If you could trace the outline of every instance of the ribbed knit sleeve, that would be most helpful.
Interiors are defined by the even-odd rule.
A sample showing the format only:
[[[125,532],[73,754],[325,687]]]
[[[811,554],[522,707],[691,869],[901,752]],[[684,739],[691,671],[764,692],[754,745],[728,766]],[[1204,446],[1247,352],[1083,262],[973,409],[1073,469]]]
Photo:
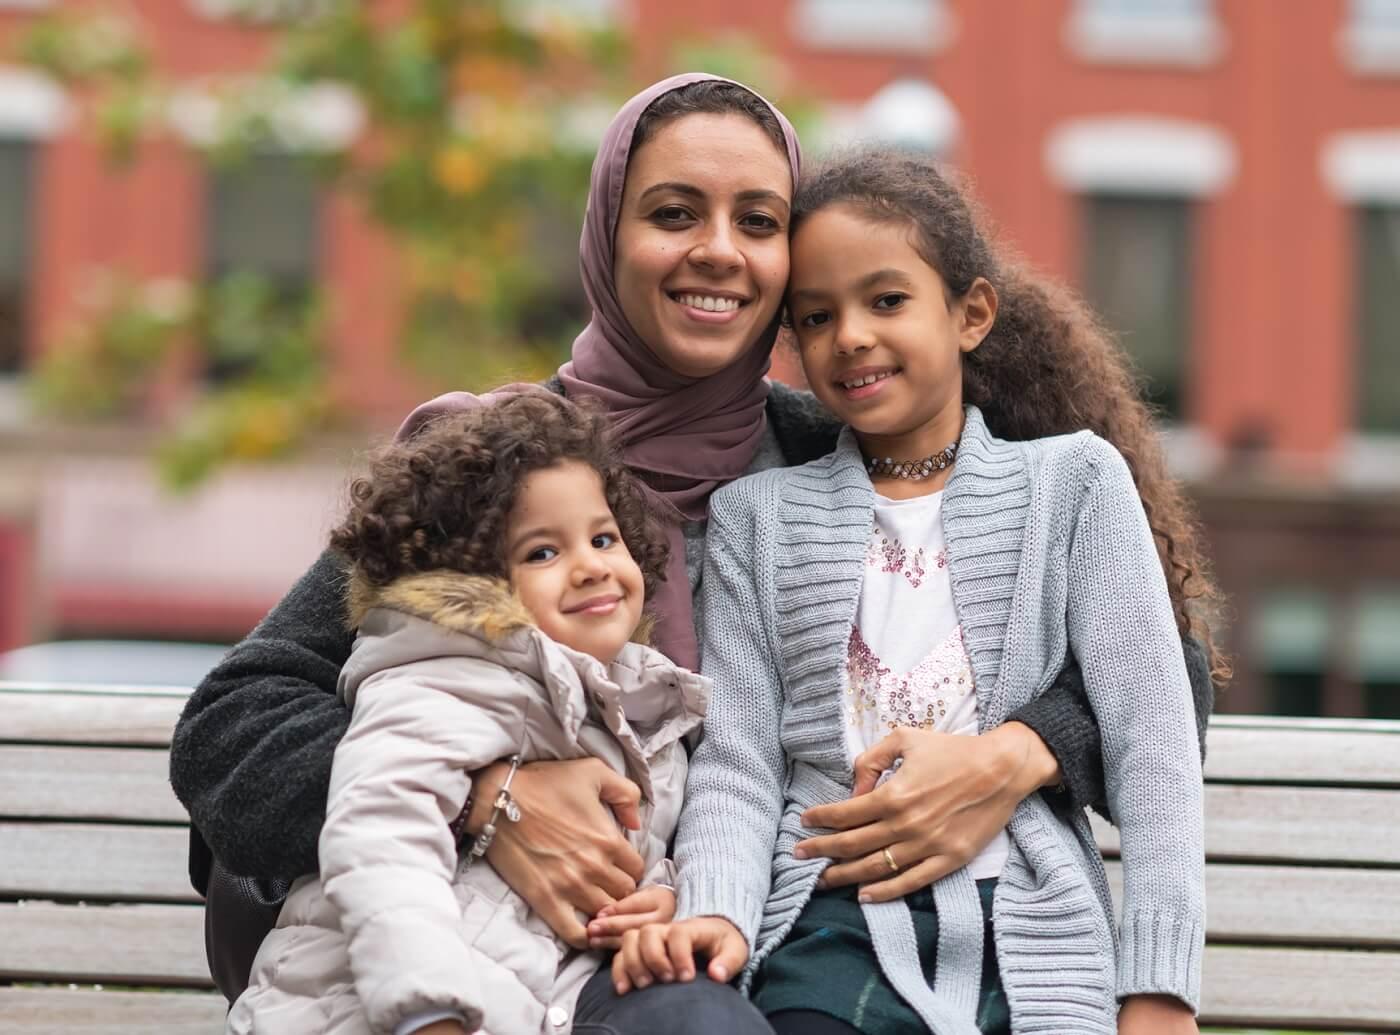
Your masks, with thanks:
[[[714,684],[702,739],[692,759],[674,853],[679,870],[677,920],[695,916],[723,916],[735,925],[753,948],[770,887],[771,864],[782,805],[785,758],[780,738],[782,690],[759,601],[758,580],[771,580],[772,563],[756,533],[756,520],[773,509],[763,507],[760,498],[772,480],[762,476],[738,482],[712,496],[703,584],[704,598],[703,672]]]
[[[1085,437],[1086,478],[1068,559],[1068,632],[1102,736],[1108,806],[1120,830],[1124,880],[1117,996],[1153,993],[1171,995],[1198,1009],[1204,933],[1202,778],[1190,687],[1163,573],[1129,469],[1119,454],[1100,439]]]

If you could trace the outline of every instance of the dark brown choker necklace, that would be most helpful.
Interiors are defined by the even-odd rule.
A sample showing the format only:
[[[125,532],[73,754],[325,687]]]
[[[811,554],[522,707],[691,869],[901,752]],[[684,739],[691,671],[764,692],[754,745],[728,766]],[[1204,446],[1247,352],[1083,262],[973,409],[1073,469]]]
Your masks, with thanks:
[[[872,477],[883,477],[913,480],[922,480],[952,465],[958,449],[959,443],[955,441],[940,451],[924,458],[904,461],[897,461],[890,458],[867,458],[866,463],[868,474]]]

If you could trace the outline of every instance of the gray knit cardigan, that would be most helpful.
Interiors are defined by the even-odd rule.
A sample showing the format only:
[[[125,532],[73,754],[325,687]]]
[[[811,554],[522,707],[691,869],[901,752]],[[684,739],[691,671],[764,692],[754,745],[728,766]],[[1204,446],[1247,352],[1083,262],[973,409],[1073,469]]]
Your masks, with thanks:
[[[1197,1007],[1204,927],[1202,781],[1190,689],[1162,570],[1128,467],[1115,449],[1089,432],[1016,444],[994,438],[976,408],[968,408],[957,463],[946,487],[943,513],[954,601],[975,676],[981,728],[989,730],[1048,687],[1073,652],[1102,733],[1108,804],[1121,833],[1124,885],[1122,920],[1117,928],[1104,869],[1084,813],[1056,811],[1039,793],[1020,804],[1008,825],[1012,848],[998,886],[993,911],[997,955],[1016,1031],[1115,1033],[1119,997],[1162,992]],[[853,781],[843,734],[842,690],[846,657],[873,521],[874,492],[849,429],[833,454],[803,466],[766,472],[737,481],[712,496],[704,588],[704,670],[716,684],[702,742],[694,756],[675,851],[680,870],[678,918],[716,914],[733,922],[751,943],[744,989],[761,961],[782,941],[807,902],[826,861],[793,859],[804,808],[848,798]],[[892,985],[938,1035],[975,1035],[983,930],[976,886],[964,869],[933,886],[940,923],[936,976],[932,988],[922,978],[910,913],[902,901],[864,906],[879,961]]]

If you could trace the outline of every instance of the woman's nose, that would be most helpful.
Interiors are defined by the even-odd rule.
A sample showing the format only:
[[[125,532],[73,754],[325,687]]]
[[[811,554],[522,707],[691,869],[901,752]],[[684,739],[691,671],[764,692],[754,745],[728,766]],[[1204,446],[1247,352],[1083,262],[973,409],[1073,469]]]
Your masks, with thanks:
[[[731,272],[741,267],[743,263],[743,257],[731,228],[727,224],[717,222],[709,225],[704,234],[690,254],[691,261],[698,266],[716,272]]]

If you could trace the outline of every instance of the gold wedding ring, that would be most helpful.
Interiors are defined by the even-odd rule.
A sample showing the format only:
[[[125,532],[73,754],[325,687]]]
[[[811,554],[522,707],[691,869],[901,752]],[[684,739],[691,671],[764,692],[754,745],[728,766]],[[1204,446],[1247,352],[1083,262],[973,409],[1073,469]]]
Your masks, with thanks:
[[[889,868],[892,873],[898,873],[900,868],[895,861],[889,847],[885,847],[882,851],[883,856]]]

